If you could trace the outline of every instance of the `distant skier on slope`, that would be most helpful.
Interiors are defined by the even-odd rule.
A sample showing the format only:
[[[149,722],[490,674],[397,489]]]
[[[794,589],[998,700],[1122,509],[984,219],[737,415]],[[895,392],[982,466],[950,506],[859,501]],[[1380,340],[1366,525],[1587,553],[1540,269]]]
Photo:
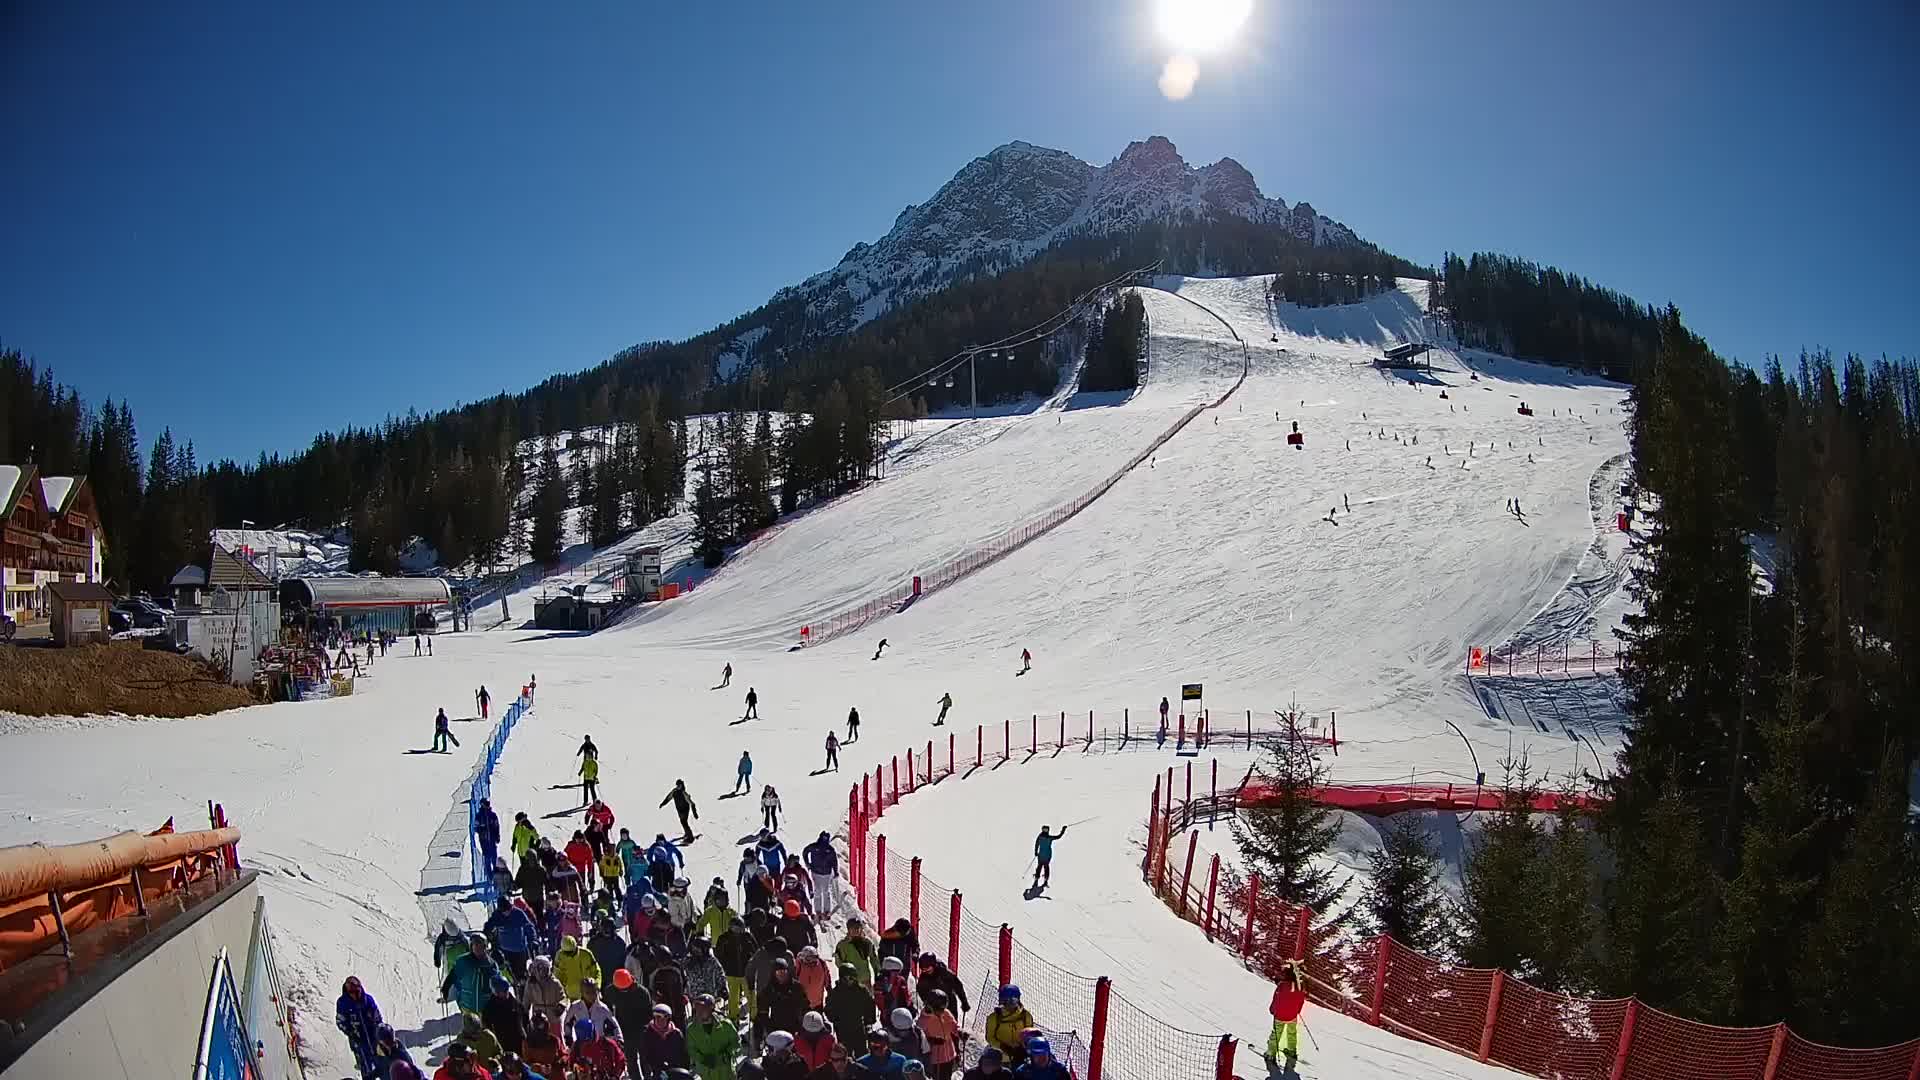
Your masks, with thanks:
[[[844,742],[850,744],[858,741],[858,735],[860,720],[857,707],[850,707],[847,722],[847,736]]]
[[[720,687],[724,688],[730,685],[731,676],[733,672],[731,663],[727,662],[723,668],[723,678]]]
[[[590,734],[583,737],[583,742],[576,751],[576,756],[584,758],[598,758],[598,747],[593,743]]]
[[[583,798],[586,804],[590,804],[598,798],[599,763],[597,755],[585,757],[579,767],[579,774],[582,780]]]
[[[758,719],[757,708],[757,691],[751,686],[745,698],[746,712],[742,719]]]
[[[947,692],[939,699],[940,711],[936,720],[934,726],[943,726],[953,702],[950,692]]]
[[[826,761],[823,769],[834,771],[839,771],[838,755],[840,743],[835,733],[829,730],[825,743],[826,755]]]
[[[1031,654],[1029,650],[1023,648],[1021,656],[1023,666],[1021,670],[1020,674],[1024,674],[1031,670]]]
[[[871,659],[876,660],[880,659],[882,654],[889,643],[886,638],[882,638],[878,644],[876,651]]]
[[[694,839],[689,820],[689,815],[696,820],[699,816],[697,806],[687,789],[684,779],[679,779],[658,805],[664,808],[669,802],[673,803],[682,828],[682,843],[689,843]]]
[[[737,778],[733,794],[738,794],[743,791],[751,792],[752,773],[753,765],[749,751],[743,750],[737,765]]]

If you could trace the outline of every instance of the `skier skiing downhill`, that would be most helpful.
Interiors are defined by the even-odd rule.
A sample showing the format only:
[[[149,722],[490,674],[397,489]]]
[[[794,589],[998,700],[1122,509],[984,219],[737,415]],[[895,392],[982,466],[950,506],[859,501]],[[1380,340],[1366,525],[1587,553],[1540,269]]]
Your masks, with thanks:
[[[480,714],[482,719],[488,719],[491,697],[484,684],[477,689],[476,699]]]
[[[826,762],[822,769],[838,771],[839,767],[838,754],[840,743],[834,732],[829,731],[825,742],[826,754]]]
[[[1024,674],[1031,670],[1031,654],[1029,650],[1023,648],[1021,656],[1023,666],[1019,674]]]
[[[940,711],[936,720],[934,726],[943,726],[953,702],[950,692],[945,692],[939,701]]]
[[[452,746],[457,747],[461,744],[452,734],[450,730],[450,721],[442,707],[437,713],[435,720],[435,731],[433,745],[433,752],[449,752],[447,744],[451,742]]]
[[[757,708],[757,691],[751,686],[745,697],[746,712],[742,719],[758,719]]]
[[[812,878],[812,902],[816,918],[825,923],[836,908],[835,889],[839,866],[837,854],[829,832],[821,831],[814,843],[808,845],[802,852],[803,861]]]
[[[857,742],[860,720],[857,707],[850,707],[847,722],[847,736],[844,742],[849,744]]]
[[[731,676],[733,671],[731,663],[727,662],[723,668],[723,676],[722,681],[719,685],[724,688],[730,685]]]
[[[878,644],[876,651],[872,658],[874,660],[880,659],[882,654],[889,643],[887,639],[882,638]]]
[[[1284,1051],[1286,1069],[1291,1072],[1298,1058],[1299,1019],[1306,1001],[1304,981],[1297,961],[1287,961],[1283,967],[1270,1004],[1270,1012],[1273,1022],[1264,1055],[1270,1069]]]
[[[1038,887],[1043,879],[1050,885],[1050,866],[1052,857],[1053,841],[1064,836],[1069,826],[1063,826],[1058,833],[1050,833],[1049,827],[1044,824],[1034,844],[1035,866],[1034,886]]]
[[[751,791],[751,781],[753,764],[748,751],[743,750],[737,766],[736,786],[733,790],[733,795]]]
[[[695,819],[699,818],[698,808],[687,790],[684,779],[678,779],[673,787],[661,801],[659,807],[665,807],[670,801],[674,804],[678,818],[682,826],[682,843],[691,843],[694,838],[689,821],[689,814]]]

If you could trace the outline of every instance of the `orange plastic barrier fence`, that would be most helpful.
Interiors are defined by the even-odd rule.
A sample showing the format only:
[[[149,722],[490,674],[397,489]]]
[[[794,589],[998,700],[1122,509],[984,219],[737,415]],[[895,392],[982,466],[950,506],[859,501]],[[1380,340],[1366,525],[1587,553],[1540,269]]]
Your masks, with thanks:
[[[149,904],[192,882],[230,867],[229,851],[239,838],[239,829],[224,828],[188,833],[164,833],[148,836],[130,832],[83,844],[52,846],[36,844],[0,849],[0,971],[4,971],[60,942],[62,926],[69,936],[114,919],[136,915]]]

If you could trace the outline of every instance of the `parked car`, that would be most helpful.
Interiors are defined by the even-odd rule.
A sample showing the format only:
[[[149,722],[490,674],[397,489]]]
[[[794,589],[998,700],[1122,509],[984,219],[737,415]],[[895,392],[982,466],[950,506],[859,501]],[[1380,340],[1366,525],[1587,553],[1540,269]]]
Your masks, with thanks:
[[[108,618],[110,630],[115,633],[123,632],[132,629],[134,625],[133,615],[121,607],[114,607],[109,610]]]
[[[0,614],[0,643],[8,642],[13,638],[16,628],[15,619],[5,614]]]

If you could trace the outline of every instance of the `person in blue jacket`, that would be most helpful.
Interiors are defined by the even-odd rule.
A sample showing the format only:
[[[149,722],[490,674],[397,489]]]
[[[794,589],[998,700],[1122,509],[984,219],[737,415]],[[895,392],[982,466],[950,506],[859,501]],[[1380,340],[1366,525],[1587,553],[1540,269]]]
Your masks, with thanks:
[[[835,886],[839,868],[837,854],[830,834],[822,830],[816,841],[803,850],[802,859],[812,877],[811,888],[815,918],[824,922],[833,914],[836,906]]]
[[[403,1062],[410,1066],[416,1065],[410,1054],[400,1043],[391,1025],[382,1024],[377,1028],[373,1075],[381,1080],[387,1080],[391,1076],[394,1063]]]
[[[346,980],[336,1006],[336,1025],[346,1038],[363,1080],[376,1080],[375,1064],[377,1060],[378,1036],[384,1022],[376,1001],[366,993],[358,977],[350,976]]]
[[[786,860],[786,850],[783,845],[770,829],[763,828],[760,832],[756,847],[762,862],[767,868],[769,874],[778,882],[781,878]]]
[[[527,912],[503,897],[485,925],[485,931],[493,938],[504,962],[517,981],[526,978],[527,963],[536,945],[538,929]]]
[[[482,852],[484,866],[490,870],[496,863],[498,856],[498,847],[501,837],[501,826],[497,815],[490,805],[490,800],[483,798],[480,803],[474,819],[474,831]]]
[[[657,834],[655,841],[647,848],[648,874],[655,892],[665,896],[679,870],[685,868],[684,858],[676,845],[666,839],[664,834]]]
[[[1016,1080],[1072,1080],[1072,1073],[1052,1055],[1050,1044],[1045,1038],[1035,1037],[1027,1043],[1028,1060],[1013,1072]]]
[[[867,1032],[868,1053],[858,1058],[855,1063],[864,1067],[881,1080],[901,1080],[906,1074],[907,1057],[891,1050],[889,1037],[884,1029],[876,1027]]]

